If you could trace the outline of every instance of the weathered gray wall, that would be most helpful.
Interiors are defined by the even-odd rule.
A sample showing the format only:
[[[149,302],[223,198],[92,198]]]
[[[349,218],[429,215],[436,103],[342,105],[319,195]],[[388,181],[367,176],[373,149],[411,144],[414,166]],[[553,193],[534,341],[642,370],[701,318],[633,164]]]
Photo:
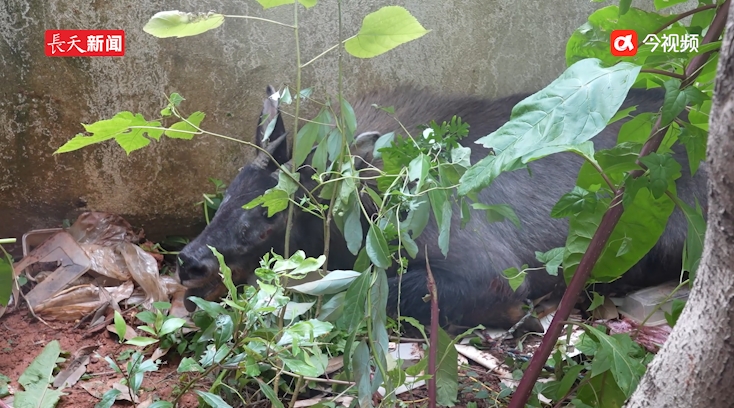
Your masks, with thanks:
[[[158,39],[143,32],[142,27],[154,13],[164,10],[201,11],[254,15],[291,23],[293,15],[291,6],[263,11],[255,1],[213,0],[150,1],[124,0],[109,2],[90,0],[2,0],[0,8],[0,237],[19,237],[29,229],[58,226],[63,218],[73,219],[84,209],[120,213],[154,239],[166,234],[190,234],[202,225],[201,207],[195,205],[211,187],[208,176],[229,180],[252,153],[247,147],[205,136],[189,141],[164,139],[128,156],[114,141],[55,156],[52,152],[83,129],[79,123],[91,123],[127,109],[153,118],[164,104],[164,96],[177,91],[188,99],[182,107],[189,112],[200,110],[208,113],[203,125],[207,130],[251,140],[266,84],[283,85],[295,78],[293,36],[289,29],[249,20],[227,19],[221,28],[198,36],[179,39]],[[373,87],[408,81],[435,88],[494,96],[539,89],[563,71],[565,40],[600,4],[582,0],[536,0],[521,2],[508,0],[366,0],[344,1],[343,20],[346,36],[357,32],[363,16],[387,4],[406,6],[431,33],[370,61],[345,56],[345,84],[348,95]],[[44,29],[125,29],[127,54],[122,58],[49,58],[44,55]],[[301,45],[304,62],[337,42],[336,0],[322,0],[315,8],[301,13]],[[337,54],[331,54],[304,70],[304,85],[335,93]]]

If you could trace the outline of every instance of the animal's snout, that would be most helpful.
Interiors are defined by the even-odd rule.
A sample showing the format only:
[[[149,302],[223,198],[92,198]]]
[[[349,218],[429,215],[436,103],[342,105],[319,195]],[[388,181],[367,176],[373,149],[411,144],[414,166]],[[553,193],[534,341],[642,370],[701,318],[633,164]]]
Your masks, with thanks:
[[[197,287],[207,283],[210,277],[218,271],[219,267],[218,262],[208,247],[200,247],[193,249],[186,247],[181,252],[178,257],[178,263],[177,267],[179,278],[182,284],[187,287]]]

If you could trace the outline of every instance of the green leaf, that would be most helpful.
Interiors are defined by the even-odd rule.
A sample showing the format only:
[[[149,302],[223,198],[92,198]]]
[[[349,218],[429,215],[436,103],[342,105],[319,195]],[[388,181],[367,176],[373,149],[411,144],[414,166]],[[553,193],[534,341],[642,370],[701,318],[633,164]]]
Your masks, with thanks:
[[[352,333],[356,331],[362,321],[365,317],[365,304],[370,285],[371,272],[367,271],[361,273],[359,277],[353,281],[347,290],[345,297],[345,305],[343,315],[339,322],[338,326],[348,332]]]
[[[223,276],[223,282],[229,293],[233,298],[236,297],[237,291],[236,287],[233,282],[231,269],[227,265],[223,256],[215,247],[208,245],[207,246],[212,252],[215,256],[218,262],[219,267],[219,271]]]
[[[259,385],[260,389],[265,396],[270,402],[274,408],[284,408],[284,406],[280,400],[277,396],[272,387],[259,378],[255,378]]]
[[[451,203],[445,190],[439,190],[435,189],[429,191],[428,194],[431,206],[439,231],[438,244],[441,251],[444,256],[447,256],[449,248],[449,244],[451,221],[453,210]]]
[[[621,16],[625,14],[630,10],[630,5],[631,7],[632,0],[620,0],[619,9],[619,15]]]
[[[554,206],[551,211],[551,217],[558,218],[562,218],[579,213],[583,211],[593,211],[596,206],[597,199],[596,195],[576,185],[571,192],[564,194]]]
[[[190,357],[184,357],[180,362],[177,369],[177,373],[192,372],[204,372],[204,370],[197,361]]]
[[[700,107],[691,107],[691,108],[688,114],[688,119],[691,124],[703,130],[708,132],[709,128],[709,124],[711,105],[712,103],[709,99],[708,101],[704,101]]]
[[[458,385],[458,353],[451,338],[441,327],[438,328],[437,361],[436,381],[437,395],[437,403],[442,406],[453,406],[457,403]]]
[[[603,305],[605,298],[604,296],[600,295],[596,292],[592,292],[593,294],[593,298],[591,304],[587,309],[587,311],[591,311]]]
[[[194,36],[216,28],[223,24],[224,20],[224,15],[211,13],[206,14],[202,13],[196,14],[177,11],[164,11],[156,13],[145,25],[142,30],[156,37],[161,38]]]
[[[34,407],[53,408],[58,402],[60,397],[65,394],[58,390],[49,389],[49,387],[53,380],[53,372],[60,354],[60,345],[57,340],[53,340],[46,345],[38,356],[34,359],[26,370],[21,375],[18,381],[23,387],[24,391],[16,391],[13,405],[16,407]]]
[[[4,307],[8,305],[12,294],[14,282],[13,259],[0,245],[0,250],[3,254],[0,254],[0,306]]]
[[[347,206],[347,213],[344,219],[344,224],[343,233],[348,249],[352,254],[357,255],[362,246],[363,234],[361,219],[362,212],[360,207],[359,198],[354,191],[350,196]]]
[[[183,327],[186,322],[184,319],[175,317],[168,317],[165,321],[161,327],[159,334],[161,336],[171,333]]]
[[[125,344],[129,344],[135,346],[144,347],[158,342],[160,340],[156,339],[147,337],[142,337],[138,336],[126,341]]]
[[[535,254],[537,260],[545,264],[548,274],[553,276],[557,276],[559,268],[563,261],[564,247],[557,247],[559,248],[554,248],[544,253],[536,251]]]
[[[430,169],[430,163],[428,158],[425,154],[421,154],[413,159],[410,163],[408,167],[408,180],[411,182],[416,182],[415,191],[417,192],[421,191],[421,188],[426,180],[426,178]]]
[[[150,408],[174,408],[172,403],[168,401],[162,400],[157,400],[147,407]]]
[[[164,132],[165,135],[171,138],[184,139],[189,140],[193,138],[196,132],[200,132],[195,128],[198,127],[206,115],[202,112],[198,111],[193,113],[186,119],[188,121],[180,121],[171,125],[169,129]]]
[[[321,306],[320,312],[317,318],[322,321],[333,322],[337,322],[342,315],[344,310],[344,300],[347,292],[342,292],[333,296]]]
[[[215,408],[233,408],[228,404],[219,396],[215,394],[208,392],[197,390],[193,391],[209,406]]]
[[[287,209],[290,195],[285,191],[280,189],[270,189],[262,196],[256,198],[243,206],[244,209],[251,209],[256,207],[261,204],[268,209],[268,217],[271,217],[275,214],[286,209]]]
[[[378,159],[382,157],[380,149],[391,146],[395,136],[394,132],[389,132],[379,137],[375,143],[373,150],[373,155],[374,159]]]
[[[363,20],[362,25],[357,35],[344,42],[345,50],[352,55],[359,58],[371,58],[382,54],[400,45],[421,37],[429,32],[405,8],[398,6],[386,6],[366,16]]]
[[[689,271],[690,279],[693,282],[701,260],[703,251],[706,228],[706,221],[703,216],[701,207],[696,199],[695,209],[689,206],[680,199],[676,202],[683,212],[686,218],[688,227],[687,232],[683,255],[683,270]]]
[[[366,247],[367,253],[370,259],[374,264],[376,266],[380,268],[386,269],[391,265],[390,253],[388,249],[388,245],[382,231],[374,224],[372,224],[367,234]]]
[[[547,87],[520,102],[513,108],[510,121],[491,134],[480,139],[476,142],[493,149],[496,155],[490,155],[473,165],[461,178],[459,194],[465,195],[488,186],[503,171],[515,170],[522,165],[553,153],[569,150],[573,146],[587,142],[603,130],[622,104],[641,67],[627,63],[620,63],[608,68],[603,68],[597,59],[588,59],[577,62]]]
[[[681,167],[679,163],[669,155],[663,155],[653,152],[648,155],[640,158],[640,161],[648,168],[650,183],[649,187],[653,195],[653,197],[657,199],[664,195],[669,184],[681,176],[680,171]]]
[[[497,222],[501,222],[509,219],[517,228],[521,228],[520,220],[510,205],[502,204],[496,204],[490,205],[479,203],[472,203],[471,207],[477,210],[484,210],[486,214],[487,219],[490,223]]]
[[[559,401],[563,399],[568,393],[577,380],[580,373],[584,368],[584,365],[579,364],[569,368],[564,374],[560,382],[559,386],[557,390],[555,399]]]
[[[684,124],[680,134],[678,137],[681,143],[685,146],[687,154],[690,171],[690,174],[694,175],[697,171],[702,161],[706,159],[707,137],[707,132],[697,127],[690,124]]]
[[[125,111],[116,114],[113,118],[83,125],[86,131],[92,134],[90,137],[80,133],[56,150],[54,154],[74,151],[90,145],[113,139],[129,154],[133,151],[145,147],[150,143],[150,139],[145,137],[146,134],[157,141],[163,133],[160,122],[156,121],[146,121],[141,114],[133,115],[131,112]],[[147,129],[137,128],[131,129],[132,126],[155,128],[159,129]]]
[[[102,397],[98,403],[94,405],[94,408],[110,408],[115,403],[117,396],[121,394],[120,390],[113,388],[104,393]]]
[[[257,0],[263,8],[263,9],[267,9],[283,5],[290,4],[294,4],[294,0]],[[316,5],[318,0],[299,0],[299,3],[308,9]]]
[[[358,393],[358,406],[366,408],[372,407],[372,394],[370,362],[370,358],[369,349],[365,340],[361,340],[354,351],[353,362],[355,381],[357,385]]]
[[[357,124],[355,114],[353,108],[346,99],[342,98],[341,97],[340,102],[341,112],[343,116],[344,120],[344,124],[346,132],[345,135],[347,144],[351,144],[354,138],[354,134]]]
[[[295,143],[294,162],[294,168],[298,168],[306,159],[310,153],[314,144],[318,140],[323,139],[329,129],[329,124],[331,121],[331,116],[326,109],[322,109],[313,121],[306,123],[298,132]]]
[[[620,246],[617,252],[617,257],[623,256],[629,252],[631,243],[632,241],[630,237],[624,237]]]
[[[665,312],[665,317],[666,321],[670,327],[674,327],[678,320],[685,306],[686,302],[680,299],[673,299],[671,307],[671,313]]]
[[[122,315],[118,311],[114,311],[114,325],[117,336],[118,335],[120,344],[125,338],[127,326],[125,321]]]
[[[674,5],[687,2],[689,0],[654,0],[654,3],[656,10],[661,10],[668,7],[674,6]]]
[[[359,272],[348,270],[333,270],[321,279],[306,283],[288,287],[289,290],[314,296],[328,295],[338,293],[344,291],[355,279],[361,275]]]
[[[687,104],[687,94],[680,89],[681,81],[675,78],[667,81],[663,84],[665,89],[664,103],[662,109],[661,127],[666,126],[676,118],[685,108]]]
[[[631,117],[630,113],[636,110],[637,106],[635,105],[619,111],[612,117],[607,124],[608,125],[609,125],[615,122],[628,117]]]
[[[511,267],[503,271],[503,275],[508,279],[508,282],[512,290],[515,291],[521,286],[524,281],[527,274],[523,271],[517,270],[519,269],[515,267]]]
[[[645,371],[645,368],[640,361],[634,358],[630,357],[634,344],[628,335],[616,336],[610,336],[589,325],[581,324],[584,328],[586,333],[598,340],[600,346],[596,353],[594,361],[608,361],[611,373],[620,389],[628,398],[636,388],[641,378]],[[600,374],[595,371],[592,364],[592,376]]]

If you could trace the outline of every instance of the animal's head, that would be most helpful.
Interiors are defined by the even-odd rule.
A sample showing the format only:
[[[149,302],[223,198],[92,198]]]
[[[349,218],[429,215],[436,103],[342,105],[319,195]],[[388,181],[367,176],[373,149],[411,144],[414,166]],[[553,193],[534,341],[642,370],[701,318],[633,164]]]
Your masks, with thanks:
[[[259,151],[255,159],[243,168],[227,188],[219,208],[210,223],[201,234],[184,248],[179,255],[177,273],[182,284],[187,287],[186,297],[195,296],[214,301],[226,292],[219,275],[219,263],[208,246],[215,247],[224,257],[226,263],[231,268],[235,282],[246,283],[259,265],[259,259],[272,248],[278,249],[283,244],[287,212],[282,211],[269,217],[265,207],[259,206],[245,211],[243,206],[277,185],[279,165],[287,163],[290,156],[286,137],[287,133],[279,112],[277,95],[273,87],[269,86],[257,127],[255,143],[270,154]],[[192,310],[195,306],[187,300],[187,309]]]

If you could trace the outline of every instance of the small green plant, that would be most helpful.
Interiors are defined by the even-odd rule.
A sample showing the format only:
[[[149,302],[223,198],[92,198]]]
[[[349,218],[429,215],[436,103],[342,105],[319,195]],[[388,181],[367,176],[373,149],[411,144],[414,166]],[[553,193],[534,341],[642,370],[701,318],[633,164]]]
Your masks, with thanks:
[[[126,385],[129,395],[131,401],[137,401],[137,397],[142,385],[145,373],[158,370],[161,361],[154,361],[151,359],[145,360],[143,354],[138,351],[133,351],[123,369],[115,360],[108,356],[103,357],[113,370],[124,377],[120,384]],[[104,406],[109,407],[114,403],[115,399],[121,392],[119,389],[113,388],[104,394],[99,406]]]
[[[202,205],[207,225],[208,225],[218,209],[223,199],[223,196],[226,189],[226,184],[221,181],[221,180],[213,178],[209,178],[209,181],[215,186],[215,193],[204,193],[203,196],[204,200],[198,203]]]

